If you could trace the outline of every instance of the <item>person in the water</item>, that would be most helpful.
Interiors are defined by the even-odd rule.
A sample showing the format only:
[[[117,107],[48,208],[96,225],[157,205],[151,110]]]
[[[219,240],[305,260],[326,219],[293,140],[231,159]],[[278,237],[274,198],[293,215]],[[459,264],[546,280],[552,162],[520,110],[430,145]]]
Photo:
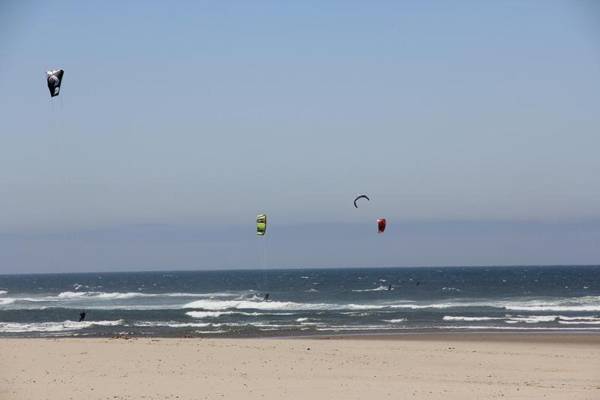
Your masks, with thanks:
[[[264,297],[264,301],[268,301],[270,296],[269,293],[266,293]]]
[[[80,313],[79,322],[80,322],[84,321],[86,317],[86,312],[82,312]]]
[[[389,284],[388,287],[388,289],[386,290],[391,291],[392,289],[392,284]]]

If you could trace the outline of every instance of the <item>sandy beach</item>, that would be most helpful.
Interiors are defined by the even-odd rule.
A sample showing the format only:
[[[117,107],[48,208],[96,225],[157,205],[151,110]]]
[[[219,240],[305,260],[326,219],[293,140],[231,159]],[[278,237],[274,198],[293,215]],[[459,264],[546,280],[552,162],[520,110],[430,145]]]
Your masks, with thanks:
[[[0,339],[0,399],[272,399],[365,399],[369,398],[460,399],[539,399],[600,399],[600,335],[445,334],[368,337],[272,339]]]

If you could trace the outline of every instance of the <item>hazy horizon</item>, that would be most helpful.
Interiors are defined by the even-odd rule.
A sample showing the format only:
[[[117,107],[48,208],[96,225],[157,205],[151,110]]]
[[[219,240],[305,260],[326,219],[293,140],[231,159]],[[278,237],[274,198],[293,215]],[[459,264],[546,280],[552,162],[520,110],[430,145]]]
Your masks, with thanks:
[[[600,220],[564,223],[493,221],[398,222],[391,220],[385,234],[377,235],[375,223],[330,223],[295,225],[270,224],[267,238],[256,238],[254,224],[222,226],[218,228],[193,225],[146,224],[49,233],[0,235],[0,257],[3,273],[84,272],[253,269],[304,268],[331,268],[447,266],[590,265],[597,265],[600,236]],[[340,254],[354,256],[344,262],[340,262]]]

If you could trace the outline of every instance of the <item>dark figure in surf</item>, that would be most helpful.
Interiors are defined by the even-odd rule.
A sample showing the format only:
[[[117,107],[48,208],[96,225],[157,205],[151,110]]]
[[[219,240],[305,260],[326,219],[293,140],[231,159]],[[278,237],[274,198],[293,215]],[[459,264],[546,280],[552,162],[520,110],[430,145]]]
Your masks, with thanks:
[[[268,301],[270,296],[269,293],[266,293],[264,297],[264,301]]]
[[[420,284],[420,283],[418,280],[416,283],[416,286],[419,286]]]
[[[390,283],[388,286],[388,289],[386,290],[391,291],[392,290],[392,286]]]
[[[80,322],[84,321],[86,317],[86,312],[82,312],[80,313],[79,322]]]

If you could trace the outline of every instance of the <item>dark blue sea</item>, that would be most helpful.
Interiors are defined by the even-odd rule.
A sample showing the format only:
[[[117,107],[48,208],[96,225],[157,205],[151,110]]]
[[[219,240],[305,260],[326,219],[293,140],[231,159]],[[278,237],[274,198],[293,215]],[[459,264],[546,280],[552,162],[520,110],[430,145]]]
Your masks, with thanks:
[[[28,275],[0,275],[0,336],[153,336],[242,337],[455,331],[564,331],[571,332],[600,330],[600,266],[554,266],[550,267],[475,267],[257,270],[222,271],[106,273]],[[80,312],[86,312],[86,318],[79,323]]]

